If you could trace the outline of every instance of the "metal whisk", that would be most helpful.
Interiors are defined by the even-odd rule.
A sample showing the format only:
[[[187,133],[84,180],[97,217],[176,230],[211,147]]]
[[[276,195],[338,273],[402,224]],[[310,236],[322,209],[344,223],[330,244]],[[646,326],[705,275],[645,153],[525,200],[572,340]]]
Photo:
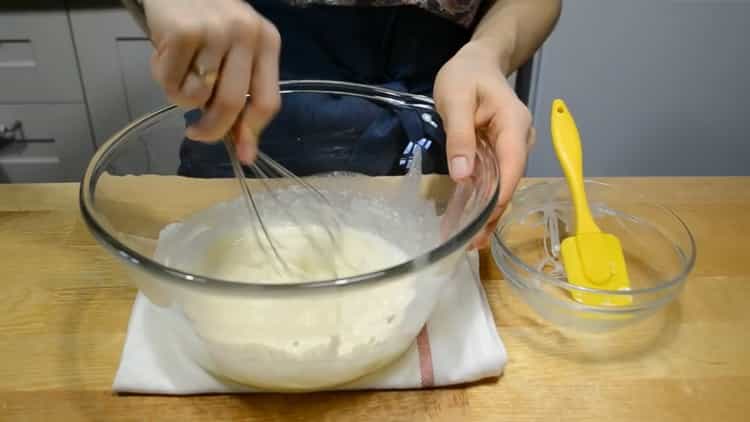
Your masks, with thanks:
[[[309,183],[300,178],[264,153],[259,152],[257,161],[249,165],[251,171],[274,203],[273,211],[277,221],[280,215],[284,215],[286,226],[290,225],[300,229],[299,233],[307,243],[305,250],[300,252],[317,254],[317,264],[328,270],[330,278],[338,278],[335,255],[340,249],[339,237],[342,223],[334,207],[325,195]],[[305,276],[304,270],[289,263],[289,257],[284,254],[284,248],[279,247],[279,240],[272,235],[272,231],[263,219],[261,210],[248,184],[241,164],[237,156],[235,145],[231,135],[226,135],[224,141],[234,173],[240,186],[243,198],[260,252],[265,254],[276,263],[278,272],[283,276]],[[271,179],[279,179],[288,184],[288,188],[302,206],[313,208],[307,210],[306,216],[307,224],[302,221],[289,204],[284,204],[277,191],[270,186]],[[311,231],[311,227],[318,227],[323,230],[324,236],[315,236]]]

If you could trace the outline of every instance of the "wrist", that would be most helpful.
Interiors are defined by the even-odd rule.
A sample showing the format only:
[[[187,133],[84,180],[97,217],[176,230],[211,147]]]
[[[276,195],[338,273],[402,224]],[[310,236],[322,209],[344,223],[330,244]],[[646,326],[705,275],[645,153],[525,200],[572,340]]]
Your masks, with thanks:
[[[462,49],[486,60],[488,60],[497,65],[503,74],[507,77],[513,72],[512,64],[513,50],[513,42],[507,39],[496,37],[485,36],[483,37],[475,37],[465,45]]]
[[[516,70],[514,66],[519,65],[514,63],[514,58],[517,52],[518,42],[519,24],[516,18],[511,14],[502,14],[496,13],[496,16],[480,21],[472,36],[470,43],[479,46],[489,54],[500,67],[504,75],[507,77]]]

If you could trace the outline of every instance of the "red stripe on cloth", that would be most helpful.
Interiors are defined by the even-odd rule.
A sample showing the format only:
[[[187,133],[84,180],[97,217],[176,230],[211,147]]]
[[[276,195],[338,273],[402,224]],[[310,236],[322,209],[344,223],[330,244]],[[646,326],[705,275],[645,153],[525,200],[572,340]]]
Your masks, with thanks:
[[[427,326],[425,325],[416,338],[419,359],[421,382],[422,387],[430,387],[434,386],[434,375],[431,351]]]

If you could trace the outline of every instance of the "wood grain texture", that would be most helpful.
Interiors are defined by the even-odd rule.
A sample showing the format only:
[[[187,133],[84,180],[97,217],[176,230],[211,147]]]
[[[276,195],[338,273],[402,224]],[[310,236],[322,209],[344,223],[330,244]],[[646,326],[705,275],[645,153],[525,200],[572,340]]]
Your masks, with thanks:
[[[632,186],[632,191],[670,206],[687,222],[697,240],[698,262],[679,300],[657,315],[606,339],[565,333],[540,321],[507,287],[486,253],[482,255],[482,275],[500,333],[508,350],[509,360],[504,376],[472,385],[423,391],[356,392],[291,395],[212,395],[187,397],[121,396],[111,393],[111,384],[117,367],[135,291],[120,264],[92,240],[78,213],[78,185],[0,185],[0,267],[3,276],[0,297],[0,420],[107,420],[390,421],[496,421],[500,420],[651,421],[747,421],[750,385],[750,256],[750,178],[649,178],[645,179],[618,179]]]

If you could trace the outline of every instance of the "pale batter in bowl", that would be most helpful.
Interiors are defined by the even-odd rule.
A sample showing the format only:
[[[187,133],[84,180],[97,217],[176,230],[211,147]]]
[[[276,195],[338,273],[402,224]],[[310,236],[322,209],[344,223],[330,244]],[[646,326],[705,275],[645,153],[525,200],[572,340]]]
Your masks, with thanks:
[[[403,331],[402,325],[418,294],[415,280],[402,279],[397,283],[384,283],[366,287],[333,289],[310,296],[289,297],[263,296],[237,296],[186,290],[182,292],[181,309],[203,344],[197,358],[209,371],[230,375],[233,380],[252,385],[291,389],[307,389],[336,384],[379,367],[407,349],[414,337]],[[270,227],[269,231],[294,274],[280,273],[269,255],[253,253],[258,247],[257,239],[249,227],[220,231],[223,235],[201,242],[192,242],[191,254],[203,258],[195,261],[194,271],[230,280],[249,282],[265,281],[280,284],[319,279],[333,271],[341,278],[365,272],[376,271],[406,260],[408,256],[396,245],[373,233],[344,226],[337,237],[338,249],[331,251],[331,261],[319,262],[321,254],[308,249],[311,243],[325,244],[327,234],[318,227],[301,228],[311,239],[302,239],[299,227]],[[172,261],[182,248],[172,246],[181,244],[169,233],[159,249],[163,259]],[[187,222],[175,228],[182,235],[195,239],[191,231],[201,232],[202,225]],[[225,212],[237,211],[237,207],[227,207]],[[218,221],[235,221],[227,216]],[[195,345],[185,347],[196,351]]]

